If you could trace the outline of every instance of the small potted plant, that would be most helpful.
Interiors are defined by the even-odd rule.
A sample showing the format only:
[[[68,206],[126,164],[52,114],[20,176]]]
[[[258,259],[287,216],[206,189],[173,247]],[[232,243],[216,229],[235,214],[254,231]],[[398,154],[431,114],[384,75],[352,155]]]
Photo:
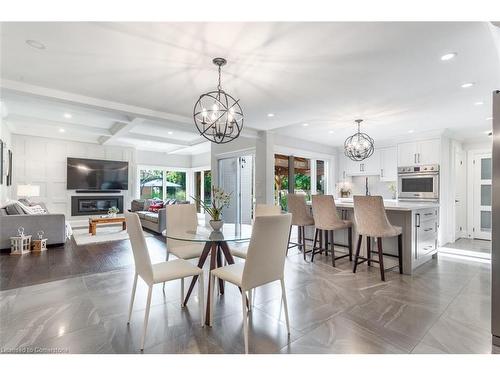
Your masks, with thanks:
[[[221,189],[216,187],[212,187],[212,196],[211,203],[207,204],[200,198],[190,197],[203,207],[203,209],[211,216],[210,225],[214,231],[220,231],[224,223],[221,217],[223,208],[229,207],[231,197],[231,193],[226,193]]]
[[[349,198],[349,197],[351,193],[351,189],[344,185],[343,184],[340,188],[340,192],[341,198]]]
[[[392,194],[392,199],[396,199],[397,197],[397,187],[395,183],[391,183],[390,185],[389,183],[388,189]]]
[[[113,218],[115,218],[117,214],[118,212],[119,214],[119,209],[116,207],[114,206],[108,209],[108,217]]]

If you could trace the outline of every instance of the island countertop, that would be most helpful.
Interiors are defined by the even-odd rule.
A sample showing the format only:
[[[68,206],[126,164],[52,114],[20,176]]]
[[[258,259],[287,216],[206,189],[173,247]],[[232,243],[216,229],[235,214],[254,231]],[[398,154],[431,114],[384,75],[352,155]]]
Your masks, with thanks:
[[[422,209],[439,207],[439,204],[435,202],[417,202],[405,201],[389,199],[384,199],[384,205],[386,210],[397,211],[412,211]],[[354,206],[352,198],[340,198],[335,200],[336,207],[343,208],[353,208]]]

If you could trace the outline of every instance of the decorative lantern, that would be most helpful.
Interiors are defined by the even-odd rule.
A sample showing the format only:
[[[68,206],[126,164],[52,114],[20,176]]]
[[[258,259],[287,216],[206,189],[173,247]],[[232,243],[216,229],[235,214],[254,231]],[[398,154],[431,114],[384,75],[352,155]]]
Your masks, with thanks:
[[[18,231],[18,236],[10,237],[11,245],[11,255],[21,255],[30,252],[31,246],[31,241],[32,235],[24,235],[24,228],[19,226]]]
[[[44,231],[41,230],[37,232],[38,239],[34,240],[33,239],[33,244],[32,251],[35,252],[39,252],[47,250],[47,239],[45,238],[46,239],[43,238],[44,234]]]

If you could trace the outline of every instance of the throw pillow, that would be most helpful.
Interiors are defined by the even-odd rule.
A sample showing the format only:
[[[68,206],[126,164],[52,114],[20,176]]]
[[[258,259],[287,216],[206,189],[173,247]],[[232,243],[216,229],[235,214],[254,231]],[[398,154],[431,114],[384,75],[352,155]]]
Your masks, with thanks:
[[[161,209],[163,208],[163,202],[159,203],[152,204],[150,205],[148,211],[153,212],[157,212]]]
[[[24,215],[25,213],[21,207],[18,202],[14,202],[9,204],[5,207],[8,215]]]
[[[42,214],[46,214],[47,212],[42,206],[38,204],[38,205],[27,206],[20,202],[18,202],[18,204],[26,214],[33,215]]]
[[[139,211],[143,211],[145,208],[145,200],[133,200],[131,203],[131,211],[134,212]]]

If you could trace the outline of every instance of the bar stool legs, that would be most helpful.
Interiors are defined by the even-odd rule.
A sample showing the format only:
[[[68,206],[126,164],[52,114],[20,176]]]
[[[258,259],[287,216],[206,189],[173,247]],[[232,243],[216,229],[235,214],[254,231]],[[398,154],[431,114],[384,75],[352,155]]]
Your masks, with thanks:
[[[340,244],[335,244],[334,238],[335,238],[333,230],[327,230],[315,229],[315,234],[312,251],[311,262],[314,262],[314,256],[318,253],[322,254],[323,250],[325,251],[325,255],[328,256],[328,252],[331,251],[332,257],[332,266],[335,267],[335,261],[344,257],[348,257],[351,262],[353,257],[352,244],[352,228],[348,228],[348,245]],[[348,253],[340,256],[335,256],[335,246],[345,247],[348,248]]]
[[[375,252],[371,250],[371,237],[366,236],[367,244],[367,256],[365,257],[359,256],[360,252],[362,240],[362,235],[358,235],[358,240],[354,262],[353,273],[356,273],[357,267],[360,264],[367,262],[368,266],[371,266],[371,263],[374,262],[379,264],[381,280],[385,282],[385,274],[384,261],[383,257],[384,255],[398,258],[398,263],[399,273],[402,274],[403,272],[402,244],[402,234],[400,234],[397,239],[398,243],[398,255],[386,254],[383,253],[382,238],[377,236],[377,246],[378,260],[372,259],[371,254],[373,252]]]
[[[298,242],[296,243],[290,241],[291,237],[292,226],[290,229],[289,236],[289,242],[288,240],[289,245],[287,249],[287,256],[289,248],[298,247],[301,252],[302,250],[304,260],[306,260],[306,253],[308,252],[306,249],[306,241],[305,230],[305,226],[297,226],[298,232]]]

